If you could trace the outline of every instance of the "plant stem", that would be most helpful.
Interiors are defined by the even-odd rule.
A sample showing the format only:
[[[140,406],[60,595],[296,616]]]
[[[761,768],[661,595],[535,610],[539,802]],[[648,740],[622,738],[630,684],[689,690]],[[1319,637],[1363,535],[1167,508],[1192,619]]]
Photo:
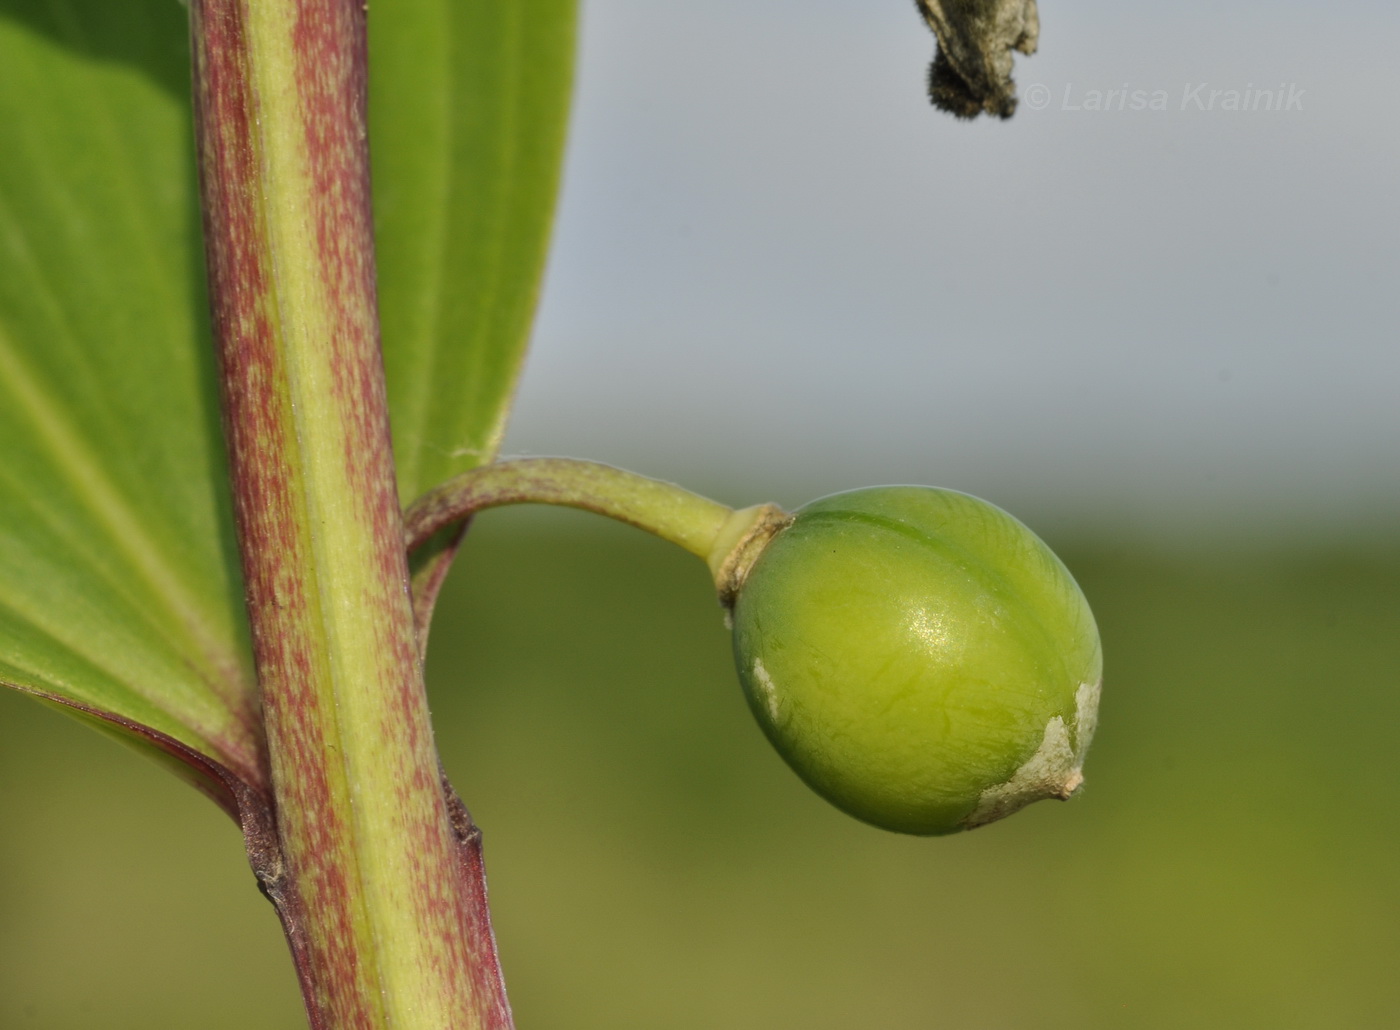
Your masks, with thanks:
[[[249,614],[268,739],[282,871],[270,887],[297,960],[311,1024],[326,1030],[483,1030],[510,1026],[468,827],[442,790],[417,650],[391,451],[376,312],[365,120],[365,18],[362,0],[195,0],[191,7],[196,70],[196,111],[211,297]]]
[[[496,462],[465,472],[422,496],[404,514],[409,551],[422,545],[441,530],[486,508],[527,503],[558,505],[590,511],[640,528],[682,547],[707,562],[723,602],[729,605],[755,555],[773,534],[789,522],[791,517],[775,505],[767,504],[736,510],[675,485],[600,463],[564,458],[532,458]]]

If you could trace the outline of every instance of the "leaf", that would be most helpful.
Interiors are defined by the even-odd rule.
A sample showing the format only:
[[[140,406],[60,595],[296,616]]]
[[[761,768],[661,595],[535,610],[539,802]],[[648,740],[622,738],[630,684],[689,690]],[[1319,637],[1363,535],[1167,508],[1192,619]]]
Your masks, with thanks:
[[[238,579],[202,281],[192,152],[185,9],[171,0],[0,0],[0,326],[0,664],[0,680],[106,719],[147,728],[220,763],[251,784],[261,777],[261,735]]]
[[[401,500],[406,505],[430,487],[493,457],[499,444],[538,296],[559,179],[571,82],[575,0],[420,0],[370,8],[371,82],[370,110],[382,327]]]
[[[191,127],[186,11],[173,0],[0,0],[0,455],[0,680],[111,723],[149,728],[219,763],[250,784],[260,782],[263,750],[228,499],[200,253]],[[372,98],[381,307],[401,496],[407,498],[494,455],[521,362],[540,282],[557,187],[572,70],[574,0],[405,0],[372,12]]]

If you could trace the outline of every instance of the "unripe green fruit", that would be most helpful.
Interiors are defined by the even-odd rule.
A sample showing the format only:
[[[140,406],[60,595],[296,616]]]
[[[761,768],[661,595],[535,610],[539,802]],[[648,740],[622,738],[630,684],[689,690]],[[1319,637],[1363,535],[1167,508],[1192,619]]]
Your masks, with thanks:
[[[1082,782],[1081,766],[1096,720],[1102,661],[1098,632],[1087,602],[1063,564],[1028,528],[989,503],[957,492],[900,486],[862,489],[809,503],[764,547],[743,580],[732,609],[736,662],[750,706],[768,737],[796,772],[821,795],[852,815],[881,827],[914,834],[945,834],[990,822],[1040,798],[1067,798]]]

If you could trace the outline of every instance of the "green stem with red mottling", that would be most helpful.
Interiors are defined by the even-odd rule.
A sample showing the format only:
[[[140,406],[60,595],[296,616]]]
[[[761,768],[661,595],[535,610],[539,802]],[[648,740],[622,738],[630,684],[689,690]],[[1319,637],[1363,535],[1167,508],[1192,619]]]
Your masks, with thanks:
[[[422,681],[394,477],[377,323],[365,124],[365,15],[362,0],[193,0],[197,129],[211,296],[247,598],[268,737],[280,866],[269,890],[288,931],[313,1027],[335,1030],[495,1030],[511,1025],[487,919],[475,835],[459,804],[442,787]]]

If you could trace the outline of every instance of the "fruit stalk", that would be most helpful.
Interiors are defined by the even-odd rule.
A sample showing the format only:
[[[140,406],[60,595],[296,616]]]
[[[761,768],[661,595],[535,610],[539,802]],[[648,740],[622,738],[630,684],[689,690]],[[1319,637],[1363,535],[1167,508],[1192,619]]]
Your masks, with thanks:
[[[643,529],[707,561],[723,601],[732,594],[741,571],[741,558],[788,521],[788,515],[772,503],[736,510],[673,484],[600,463],[568,458],[549,457],[500,461],[465,472],[427,493],[412,504],[405,515],[408,550],[420,548],[437,533],[487,508],[526,503],[564,506],[589,511]]]

